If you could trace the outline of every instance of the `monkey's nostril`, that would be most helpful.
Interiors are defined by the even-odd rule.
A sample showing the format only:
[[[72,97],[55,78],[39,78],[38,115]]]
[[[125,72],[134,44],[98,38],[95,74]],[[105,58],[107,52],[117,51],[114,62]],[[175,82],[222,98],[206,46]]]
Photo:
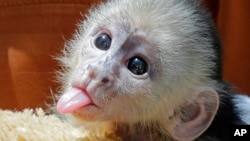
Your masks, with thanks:
[[[102,77],[102,79],[100,81],[100,85],[105,87],[108,88],[112,86],[114,82],[114,78],[111,76],[104,76],[106,77]]]
[[[103,78],[101,82],[104,84],[109,82],[109,80],[106,76],[105,78]]]

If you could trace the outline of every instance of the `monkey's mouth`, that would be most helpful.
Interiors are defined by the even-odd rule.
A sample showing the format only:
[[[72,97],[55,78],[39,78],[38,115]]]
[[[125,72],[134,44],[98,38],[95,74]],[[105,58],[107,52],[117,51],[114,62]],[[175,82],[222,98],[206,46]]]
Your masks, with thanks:
[[[90,106],[96,106],[93,102],[86,90],[81,88],[75,87],[73,87],[73,88],[64,93],[60,98],[57,104],[57,108],[58,112],[62,114],[69,113],[73,112],[79,109],[80,108]]]

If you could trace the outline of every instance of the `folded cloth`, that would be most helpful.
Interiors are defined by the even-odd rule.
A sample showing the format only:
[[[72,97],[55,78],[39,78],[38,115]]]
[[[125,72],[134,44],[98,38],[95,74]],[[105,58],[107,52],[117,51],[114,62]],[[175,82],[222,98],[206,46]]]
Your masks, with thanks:
[[[39,108],[34,110],[32,109],[26,109],[22,111],[18,111],[2,110],[0,108],[0,140],[3,141],[121,141],[121,139],[115,135],[115,133],[111,131],[105,131],[101,133],[93,133],[85,128],[83,127],[75,126],[69,122],[65,120],[60,119],[59,117],[54,114],[46,114],[43,109]]]

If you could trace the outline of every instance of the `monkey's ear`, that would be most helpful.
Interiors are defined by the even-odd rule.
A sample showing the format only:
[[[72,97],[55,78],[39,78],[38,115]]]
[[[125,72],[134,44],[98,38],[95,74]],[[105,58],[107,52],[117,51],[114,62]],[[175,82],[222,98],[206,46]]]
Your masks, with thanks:
[[[219,97],[217,92],[211,88],[203,88],[198,90],[194,93],[195,97],[194,99],[190,101],[186,104],[182,105],[180,109],[175,118],[170,119],[170,125],[168,130],[173,139],[181,141],[185,140],[186,141],[194,140],[195,139],[199,136],[209,127],[213,120],[217,112],[219,105]]]

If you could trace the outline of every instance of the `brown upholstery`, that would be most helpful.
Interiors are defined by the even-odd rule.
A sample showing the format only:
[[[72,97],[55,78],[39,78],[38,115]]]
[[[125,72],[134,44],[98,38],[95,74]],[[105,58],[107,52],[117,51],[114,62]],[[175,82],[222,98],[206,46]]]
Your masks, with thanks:
[[[90,2],[85,0],[66,0],[62,1],[54,0],[28,0],[0,0],[0,108],[15,108],[20,109],[28,107],[44,106],[44,101],[50,101],[51,91],[54,92],[57,85],[54,78],[54,72],[58,67],[57,62],[52,58],[59,53],[64,44],[64,42],[70,39],[76,27],[76,24],[84,17],[80,14],[85,12],[90,6]]]
[[[226,80],[232,83],[243,93],[248,93],[250,96],[250,82],[249,84],[250,78],[250,16],[249,12],[250,0],[220,0],[220,8],[218,16],[218,28],[221,35],[224,49],[224,69],[223,73]]]
[[[22,109],[26,107],[31,107],[44,106],[45,101],[50,102],[51,92],[55,92],[58,86],[54,78],[54,71],[59,68],[57,63],[52,56],[58,54],[63,46],[64,42],[71,38],[76,27],[76,23],[84,17],[80,16],[90,7],[90,3],[96,2],[97,0],[30,0],[0,0],[0,108],[18,109]],[[220,0],[220,6],[217,0],[207,0],[209,6],[214,10],[213,17],[218,17],[217,21],[219,26],[219,30],[223,38],[223,42],[225,46],[225,68],[224,73],[226,79],[233,83],[243,91],[250,93],[250,89],[248,81],[250,77],[250,68],[249,59],[250,53],[249,49],[250,45],[249,40],[249,19],[247,5],[250,1]]]

